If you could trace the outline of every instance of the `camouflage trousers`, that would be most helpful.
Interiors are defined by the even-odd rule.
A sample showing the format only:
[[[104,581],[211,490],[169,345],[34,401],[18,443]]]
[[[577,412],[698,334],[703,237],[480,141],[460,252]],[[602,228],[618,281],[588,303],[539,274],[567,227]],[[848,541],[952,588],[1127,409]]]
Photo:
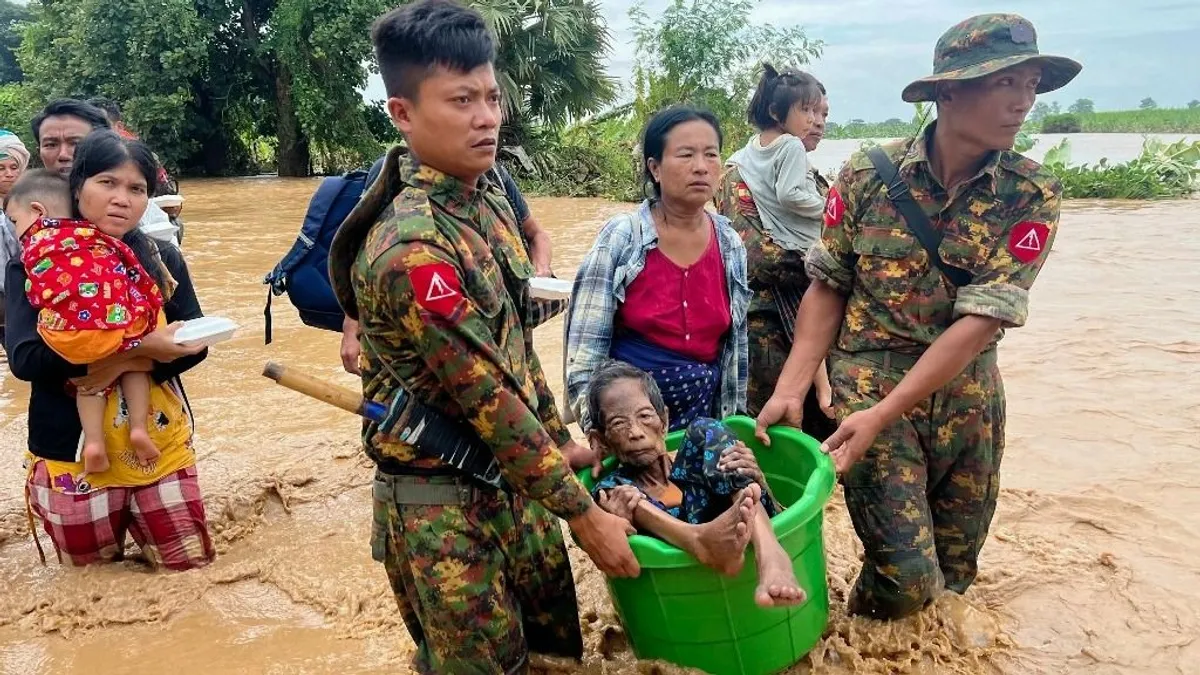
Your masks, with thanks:
[[[994,348],[978,356],[960,375],[897,422],[883,430],[865,456],[842,479],[847,507],[856,531],[865,548],[864,562],[850,602],[850,612],[880,619],[896,619],[919,610],[945,588],[962,594],[975,581],[978,557],[987,535],[999,492],[999,470],[1004,447],[1005,399]],[[892,391],[916,359],[890,352],[840,353],[831,353],[831,382],[839,420],[875,405]]]
[[[417,649],[413,666],[418,672],[475,675],[522,673],[527,670],[529,651],[580,660],[583,649],[574,582],[559,522],[539,505],[504,492],[461,487],[462,503],[440,504],[397,503],[385,475],[377,474],[374,495],[373,557],[384,564],[400,613]],[[399,501],[451,501],[404,497],[412,489],[404,485],[394,490],[402,495]],[[448,476],[418,479],[441,486],[456,481]]]
[[[756,417],[773,393],[780,374],[792,347],[788,332],[783,325],[783,319],[773,303],[760,302],[758,297],[751,304],[747,319],[748,347],[747,415]],[[810,389],[804,403],[802,431],[822,441],[836,428],[836,423],[825,416],[820,408],[814,387]],[[770,299],[770,291],[761,291],[755,295],[764,294]]]

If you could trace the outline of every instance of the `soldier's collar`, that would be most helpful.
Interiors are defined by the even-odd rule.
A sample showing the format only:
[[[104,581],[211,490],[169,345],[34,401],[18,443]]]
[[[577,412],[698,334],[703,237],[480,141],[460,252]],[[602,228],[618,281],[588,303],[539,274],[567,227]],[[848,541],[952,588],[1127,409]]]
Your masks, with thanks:
[[[936,120],[928,124],[921,137],[911,144],[907,153],[900,164],[901,175],[910,176],[914,171],[921,170],[931,172],[928,150],[937,123]],[[966,183],[975,183],[981,176],[988,175],[988,185],[994,193],[996,186],[996,176],[1002,153],[998,151],[993,151],[977,174]]]
[[[401,166],[400,170],[402,179],[405,183],[426,193],[430,199],[441,202],[450,209],[478,206],[487,186],[486,175],[480,177],[473,185],[432,167],[421,164],[419,160],[410,153],[406,153],[399,158]]]

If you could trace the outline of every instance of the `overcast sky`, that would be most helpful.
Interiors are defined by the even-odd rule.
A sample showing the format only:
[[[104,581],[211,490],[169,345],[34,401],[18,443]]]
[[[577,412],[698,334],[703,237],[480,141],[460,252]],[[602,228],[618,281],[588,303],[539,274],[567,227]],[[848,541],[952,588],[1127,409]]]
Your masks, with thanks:
[[[840,123],[855,117],[878,122],[890,117],[910,118],[913,109],[900,101],[900,92],[908,81],[931,73],[933,47],[943,31],[972,14],[1000,11],[1020,13],[1034,23],[1041,52],[1072,57],[1085,65],[1082,73],[1067,87],[1042,98],[1066,106],[1078,98],[1093,98],[1098,109],[1130,109],[1148,95],[1162,107],[1183,106],[1200,96],[1200,0],[763,0],[753,13],[754,22],[804,26],[809,36],[825,41],[824,55],[810,69],[826,85],[831,97],[832,119]],[[634,0],[599,0],[614,38],[608,61],[610,74],[627,82],[634,62],[628,11]],[[659,16],[669,0],[649,0],[646,6],[651,17]],[[384,98],[381,85],[374,77],[366,98]]]

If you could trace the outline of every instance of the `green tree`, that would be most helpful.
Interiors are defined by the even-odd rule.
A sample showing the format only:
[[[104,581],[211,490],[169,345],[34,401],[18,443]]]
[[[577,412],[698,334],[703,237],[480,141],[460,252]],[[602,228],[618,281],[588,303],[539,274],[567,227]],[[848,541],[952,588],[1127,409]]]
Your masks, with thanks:
[[[1195,109],[1200,108],[1200,100],[1192,100],[1187,104],[1189,109]]]
[[[32,151],[36,152],[29,122],[40,110],[43,106],[44,102],[40,94],[26,83],[8,83],[0,86],[0,124],[20,137],[26,146]]]
[[[1094,102],[1090,99],[1084,98],[1080,98],[1068,108],[1068,112],[1074,114],[1079,115],[1090,114],[1094,113]]]
[[[1028,115],[1028,119],[1035,122],[1039,122],[1047,117],[1059,113],[1057,104],[1052,105],[1044,101],[1038,101],[1033,107]]]
[[[374,158],[381,148],[368,128],[361,93],[369,73],[367,63],[370,52],[369,27],[374,19],[392,4],[383,0],[278,0],[263,4],[262,26],[266,29],[266,38],[255,45],[259,64],[274,77],[273,89],[267,81],[263,90],[273,90],[279,146],[279,174],[284,175],[307,175],[311,169],[310,158],[318,159],[326,171],[344,168]],[[245,30],[241,36],[245,41],[254,38]]]
[[[559,128],[572,119],[600,111],[614,100],[616,94],[615,81],[604,72],[604,59],[609,49],[611,36],[596,3],[586,0],[472,0],[471,5],[480,12],[496,36],[498,48],[497,77],[502,87],[508,142],[520,144],[528,140],[534,124]]]
[[[13,3],[8,0],[0,0],[0,85],[10,83],[23,81],[23,74],[17,59],[17,54],[21,41],[19,25],[30,18],[30,13],[27,7]]]
[[[41,0],[33,5],[34,21],[27,29],[20,59],[29,77],[45,95],[105,95],[122,103],[132,127],[145,137],[169,164],[210,174],[247,169],[254,148],[271,138],[280,175],[308,175],[315,160],[326,169],[358,162],[379,148],[368,130],[360,92],[366,82],[369,48],[367,31],[371,21],[391,4],[383,0]]]
[[[1139,108],[1144,110],[1149,109],[1155,109],[1158,107],[1156,103],[1153,98],[1148,97],[1141,100]]]
[[[20,62],[27,81],[45,98],[72,95],[103,95],[121,102],[130,126],[149,139],[168,165],[175,167],[198,147],[187,125],[188,107],[192,100],[191,82],[206,70],[207,58],[203,41],[196,38],[202,27],[192,2],[185,0],[47,0],[31,5],[32,21],[26,28],[20,48]]]
[[[262,170],[261,162],[273,162],[281,175],[307,175],[315,168],[331,173],[372,160],[396,135],[381,122],[379,108],[364,104],[361,92],[374,65],[369,40],[370,22],[395,4],[388,0],[34,0],[20,60],[41,95],[106,95],[123,103],[130,123],[174,167],[190,173],[218,174]],[[613,99],[615,86],[603,73],[602,62],[609,37],[595,3],[587,0],[474,0],[499,35],[500,78],[505,90],[510,126],[556,125],[598,109]]]
[[[689,101],[707,107],[720,118],[730,142],[739,143],[751,132],[745,114],[763,61],[769,61],[778,68],[803,65],[820,56],[824,45],[821,41],[809,39],[802,28],[752,24],[749,17],[755,3],[750,0],[723,2],[719,0],[674,0],[658,20],[651,20],[640,2],[629,11],[635,28],[637,63],[635,70],[636,109],[641,119],[667,104]]]

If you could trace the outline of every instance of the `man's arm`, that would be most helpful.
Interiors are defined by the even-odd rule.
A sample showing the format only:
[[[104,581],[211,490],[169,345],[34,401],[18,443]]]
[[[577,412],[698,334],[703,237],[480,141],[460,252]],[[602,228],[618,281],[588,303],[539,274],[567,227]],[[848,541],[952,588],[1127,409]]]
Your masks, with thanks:
[[[541,228],[536,219],[531,215],[522,222],[522,230],[529,242],[530,256],[535,268],[535,276],[549,277],[553,275],[551,265],[552,261],[553,247],[551,239],[547,231]]]
[[[528,244],[530,257],[534,265],[536,276],[551,276],[552,243],[548,233],[540,225],[532,214],[528,205],[511,174],[501,165],[497,164],[496,168],[503,184],[502,186],[513,209],[515,217]]]
[[[361,371],[359,363],[359,358],[361,351],[361,346],[359,342],[359,323],[347,315],[343,321],[340,355],[344,369],[350,374],[361,375]]]

